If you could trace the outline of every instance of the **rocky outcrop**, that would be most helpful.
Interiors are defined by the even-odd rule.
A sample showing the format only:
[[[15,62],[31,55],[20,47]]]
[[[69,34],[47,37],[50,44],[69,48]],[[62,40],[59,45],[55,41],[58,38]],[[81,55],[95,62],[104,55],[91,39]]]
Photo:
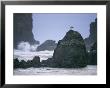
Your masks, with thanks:
[[[88,64],[91,65],[97,65],[97,43],[95,42],[91,48],[89,53],[88,51]]]
[[[66,34],[64,38],[58,42],[57,46],[54,51],[53,58],[52,56],[51,60],[49,60],[51,59],[47,60],[51,62],[50,66],[55,67],[59,67],[70,68],[74,68],[85,67],[87,64],[86,50],[84,41],[82,37],[78,32],[71,30],[69,30]]]
[[[34,67],[40,67],[40,57],[39,56],[35,56],[32,61],[33,68]]]
[[[90,34],[88,38],[85,38],[86,50],[89,51],[90,51],[90,49],[97,40],[97,19],[95,19],[95,22],[91,22],[90,27]]]
[[[37,47],[37,51],[39,51],[50,50],[51,51],[55,49],[57,44],[56,44],[54,40],[47,40],[39,46]]]
[[[30,13],[15,13],[14,16],[14,48],[17,48],[18,43],[22,42],[20,41],[29,42],[31,44],[39,44],[39,41],[36,41],[34,38],[32,31],[32,26],[33,28],[32,23],[32,14]]]
[[[36,67],[40,67],[41,65],[40,61],[40,57],[38,56],[36,56],[32,59],[34,60],[28,60],[27,62],[23,60],[19,61],[18,58],[14,59],[14,69],[19,68],[23,68]]]

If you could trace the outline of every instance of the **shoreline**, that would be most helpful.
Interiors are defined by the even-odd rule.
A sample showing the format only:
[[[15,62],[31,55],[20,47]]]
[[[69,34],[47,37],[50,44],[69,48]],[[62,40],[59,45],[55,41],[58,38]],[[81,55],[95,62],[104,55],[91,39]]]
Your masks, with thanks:
[[[13,75],[17,76],[18,75],[97,75],[97,65],[93,66],[95,65],[88,65],[87,67],[81,68],[52,68],[48,67],[38,68],[33,68],[33,67],[25,69],[19,69],[19,68],[15,70],[14,69]]]

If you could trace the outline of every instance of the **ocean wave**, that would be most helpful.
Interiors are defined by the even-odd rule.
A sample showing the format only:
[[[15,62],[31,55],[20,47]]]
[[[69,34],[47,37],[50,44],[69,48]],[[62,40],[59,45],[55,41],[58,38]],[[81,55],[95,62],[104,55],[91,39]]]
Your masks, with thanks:
[[[41,51],[35,51],[37,52],[33,51],[35,52],[29,51],[15,50],[14,48],[14,59],[17,58],[21,61],[22,60],[26,60],[24,61],[31,60],[32,60],[34,56],[39,56],[40,57],[40,61],[45,60],[52,57],[54,52],[55,51],[47,51],[49,50]]]

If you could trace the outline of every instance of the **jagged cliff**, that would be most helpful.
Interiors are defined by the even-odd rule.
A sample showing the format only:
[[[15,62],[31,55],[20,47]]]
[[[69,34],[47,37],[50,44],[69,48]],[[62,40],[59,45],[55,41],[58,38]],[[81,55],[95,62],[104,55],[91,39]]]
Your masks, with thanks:
[[[97,19],[95,19],[95,22],[91,22],[90,27],[90,33],[89,37],[85,39],[86,48],[88,55],[88,64],[91,65],[97,65]]]
[[[95,19],[95,22],[91,22],[90,27],[90,34],[88,38],[85,38],[86,50],[89,51],[90,51],[90,49],[97,40],[97,19]]]
[[[34,38],[32,31],[32,26],[33,28],[32,21],[32,14],[30,13],[14,13],[14,48],[17,48],[18,43],[22,41],[27,42],[29,42],[31,44],[38,44],[39,42],[40,41],[36,41]]]

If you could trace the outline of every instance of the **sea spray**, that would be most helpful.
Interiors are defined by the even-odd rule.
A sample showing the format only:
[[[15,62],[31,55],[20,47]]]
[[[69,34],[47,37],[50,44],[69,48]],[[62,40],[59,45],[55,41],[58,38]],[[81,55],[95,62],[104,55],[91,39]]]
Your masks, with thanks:
[[[36,51],[36,50],[38,46],[37,44],[35,45],[36,44],[32,45],[29,44],[31,43],[22,41],[17,45],[17,49],[22,51],[26,51],[24,52],[29,51]]]

